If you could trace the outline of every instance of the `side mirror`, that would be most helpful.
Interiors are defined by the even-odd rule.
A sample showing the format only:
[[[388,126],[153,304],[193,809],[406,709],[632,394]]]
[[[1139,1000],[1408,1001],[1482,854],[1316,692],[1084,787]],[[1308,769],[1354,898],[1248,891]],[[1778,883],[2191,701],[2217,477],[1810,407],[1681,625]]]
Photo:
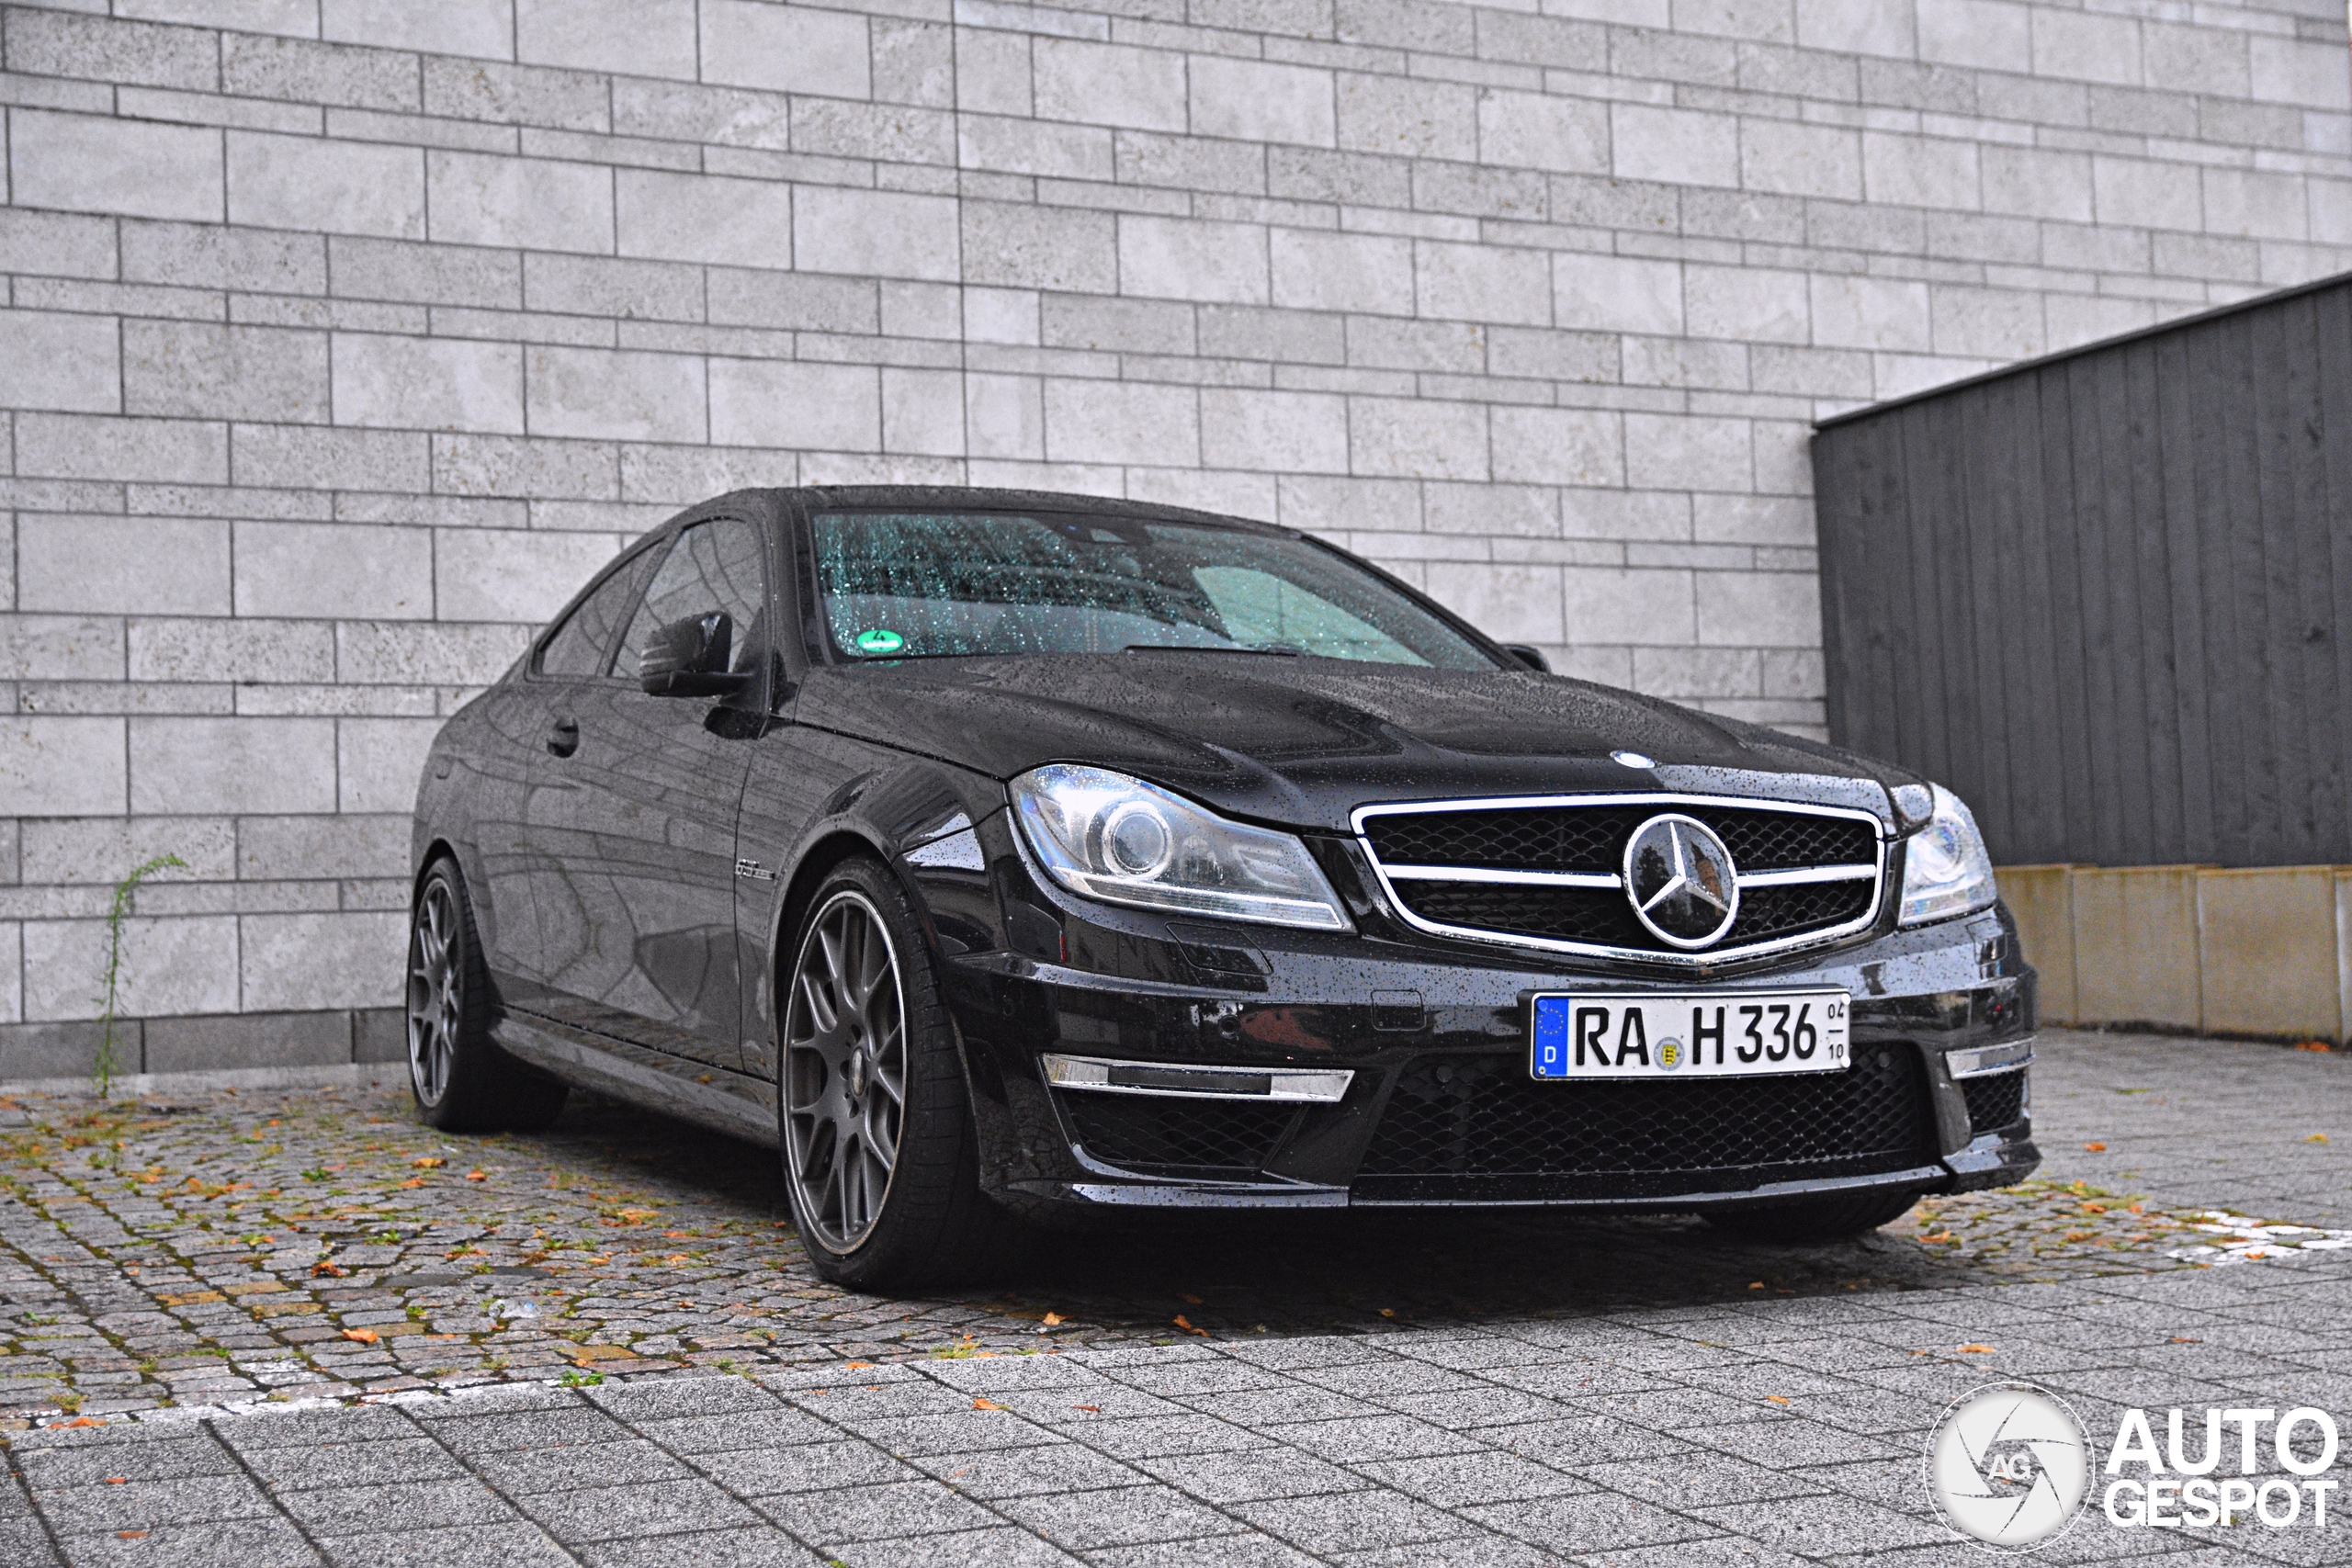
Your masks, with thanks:
[[[1533,671],[1550,674],[1550,667],[1544,656],[1535,648],[1529,645],[1508,644],[1500,646],[1502,650]]]
[[[644,692],[662,696],[726,696],[739,694],[752,685],[751,674],[729,671],[733,638],[732,618],[724,612],[716,611],[663,625],[651,636],[640,656],[639,679]]]

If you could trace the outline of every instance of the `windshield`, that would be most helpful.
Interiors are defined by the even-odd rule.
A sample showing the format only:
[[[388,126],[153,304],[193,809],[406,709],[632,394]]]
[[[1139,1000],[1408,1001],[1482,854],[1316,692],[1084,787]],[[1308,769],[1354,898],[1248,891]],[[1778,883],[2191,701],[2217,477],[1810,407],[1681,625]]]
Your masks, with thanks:
[[[1046,513],[836,513],[812,518],[817,575],[833,647],[847,658],[880,660],[964,655],[1114,653],[1130,649],[1175,649],[1295,655],[1383,663],[1492,671],[1496,661],[1462,634],[1347,558],[1303,540],[1207,525]]]

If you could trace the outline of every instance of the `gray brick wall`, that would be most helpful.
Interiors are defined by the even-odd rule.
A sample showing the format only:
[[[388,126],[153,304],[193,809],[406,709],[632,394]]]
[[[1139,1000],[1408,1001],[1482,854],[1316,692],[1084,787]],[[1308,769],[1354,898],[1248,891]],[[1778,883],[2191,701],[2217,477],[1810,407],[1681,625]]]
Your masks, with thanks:
[[[595,564],[677,504],[733,484],[893,479],[1001,482],[1176,500],[1312,527],[1407,574],[1502,637],[1544,645],[1565,669],[1804,731],[1820,727],[1822,674],[1804,430],[1815,415],[2352,265],[2352,79],[2339,1],[1696,0],[1124,0],[1093,9],[972,0],[78,0],[0,10],[7,205],[0,208],[0,517],[6,520],[0,798],[0,1026],[88,1018],[109,883],[146,854],[176,852],[190,868],[142,892],[130,933],[134,1014],[332,1017],[393,1000],[404,892],[403,816],[428,737]]]

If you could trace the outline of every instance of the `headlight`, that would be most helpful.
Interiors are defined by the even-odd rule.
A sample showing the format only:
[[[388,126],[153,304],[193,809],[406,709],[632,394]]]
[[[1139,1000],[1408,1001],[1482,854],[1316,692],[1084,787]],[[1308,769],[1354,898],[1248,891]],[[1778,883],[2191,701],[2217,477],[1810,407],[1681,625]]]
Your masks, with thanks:
[[[1010,784],[1015,813],[1028,844],[1056,882],[1074,893],[1104,901],[1171,911],[1322,930],[1347,930],[1349,923],[1325,876],[1296,836],[1232,822],[1151,784],[1106,770],[1053,763],[1019,776]]]
[[[1992,905],[1997,896],[1990,857],[1969,809],[1956,795],[1939,784],[1932,787],[1932,813],[1929,824],[1907,840],[1900,924],[1916,925],[1964,914]]]

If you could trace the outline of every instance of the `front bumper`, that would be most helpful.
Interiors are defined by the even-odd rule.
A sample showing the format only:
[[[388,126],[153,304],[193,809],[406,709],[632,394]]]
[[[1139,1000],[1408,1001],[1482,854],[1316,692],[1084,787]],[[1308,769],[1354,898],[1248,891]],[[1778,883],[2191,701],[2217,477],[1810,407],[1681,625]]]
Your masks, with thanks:
[[[973,1094],[984,1187],[1013,1203],[1137,1208],[1317,1208],[1345,1206],[1548,1206],[1636,1212],[1686,1211],[1870,1189],[1950,1192],[2014,1183],[2037,1168],[2024,1066],[2034,1026],[2034,980],[2005,909],[1907,931],[1886,930],[1821,953],[1693,976],[1430,940],[1360,904],[1357,932],[1339,935],[1167,917],[1072,900],[1032,876],[1001,813],[980,827],[987,871],[906,868],[936,931]],[[1849,1072],[1794,1077],[1551,1085],[1526,1077],[1529,997],[1571,985],[1684,990],[1727,985],[1840,986],[1854,997]],[[1141,1092],[1048,1080],[1046,1059],[1222,1067],[1296,1082],[1345,1083],[1335,1099],[1182,1093],[1186,1081],[1229,1091],[1254,1086],[1164,1072],[1123,1073]]]

